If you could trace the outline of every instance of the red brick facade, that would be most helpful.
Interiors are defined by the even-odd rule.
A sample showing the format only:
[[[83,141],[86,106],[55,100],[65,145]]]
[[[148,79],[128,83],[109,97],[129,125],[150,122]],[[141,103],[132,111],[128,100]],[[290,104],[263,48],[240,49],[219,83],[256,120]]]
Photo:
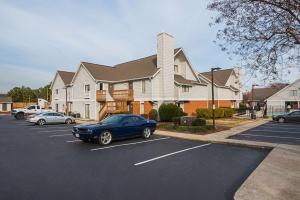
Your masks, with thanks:
[[[197,108],[207,108],[208,106],[208,102],[204,100],[200,101],[193,101],[185,102],[184,105],[184,112],[188,113],[188,115],[193,115],[191,114],[195,113]]]

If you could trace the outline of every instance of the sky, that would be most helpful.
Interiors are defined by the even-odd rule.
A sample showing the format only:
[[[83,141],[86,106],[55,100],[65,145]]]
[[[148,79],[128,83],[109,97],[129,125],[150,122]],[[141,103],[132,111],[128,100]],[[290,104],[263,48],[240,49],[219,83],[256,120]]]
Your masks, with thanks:
[[[182,47],[185,51],[195,70],[202,72],[214,67],[228,68],[241,65],[240,58],[231,58],[214,43],[217,27],[209,27],[209,21],[216,14],[206,9],[209,0],[121,0],[117,1],[109,0],[53,0],[49,1],[39,0],[0,0],[0,93],[6,92],[13,87],[23,85],[36,88],[46,85],[52,80],[57,70],[76,71],[81,61],[89,62],[106,65],[113,65],[151,55],[156,53],[156,35],[161,32],[167,32],[174,35],[176,47]],[[243,79],[246,88],[257,80],[248,76]],[[294,75],[290,80],[296,79]]]

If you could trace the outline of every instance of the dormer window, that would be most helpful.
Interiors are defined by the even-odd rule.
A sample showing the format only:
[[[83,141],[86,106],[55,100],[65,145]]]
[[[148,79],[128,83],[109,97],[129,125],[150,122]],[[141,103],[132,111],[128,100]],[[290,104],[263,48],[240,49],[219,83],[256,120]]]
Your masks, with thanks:
[[[189,86],[187,86],[183,85],[182,88],[182,92],[189,92]]]
[[[178,65],[174,65],[174,71],[175,73],[179,73],[179,70]]]

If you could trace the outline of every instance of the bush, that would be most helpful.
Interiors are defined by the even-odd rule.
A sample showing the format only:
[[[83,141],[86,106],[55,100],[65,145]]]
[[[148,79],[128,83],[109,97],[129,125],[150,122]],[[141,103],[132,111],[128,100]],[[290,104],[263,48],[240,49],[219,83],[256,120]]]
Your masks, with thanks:
[[[133,114],[129,111],[121,111],[113,113],[114,114]]]
[[[192,122],[192,126],[201,126],[206,125],[206,120],[202,118],[197,118]]]
[[[184,113],[181,108],[180,109],[177,105],[173,104],[162,104],[159,108],[159,109],[158,113],[159,111],[160,121],[163,121],[168,122],[172,121],[172,118],[175,117],[182,116]]]
[[[140,115],[146,119],[150,118],[149,117],[148,114],[142,114]]]
[[[158,115],[158,113],[156,109],[153,109],[149,111],[149,119],[157,121]]]
[[[196,109],[196,117],[199,118],[203,118],[207,119],[212,118],[212,110],[210,109],[204,108],[206,109]]]
[[[222,108],[216,108],[215,111],[215,117],[218,118],[223,118],[224,116],[224,109]]]
[[[232,117],[235,112],[236,111],[232,108],[224,108],[224,117]]]
[[[181,117],[177,116],[178,117],[173,117],[172,120],[175,126],[176,125],[180,125]]]

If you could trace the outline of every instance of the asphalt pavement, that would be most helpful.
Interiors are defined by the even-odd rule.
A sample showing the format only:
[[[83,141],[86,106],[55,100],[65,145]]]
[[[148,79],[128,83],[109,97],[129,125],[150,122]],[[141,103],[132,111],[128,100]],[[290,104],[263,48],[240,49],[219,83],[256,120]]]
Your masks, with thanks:
[[[300,145],[300,124],[294,123],[286,123],[270,122],[254,128],[241,133],[237,135],[231,136],[230,139],[245,140],[246,140],[275,143],[281,144]]]
[[[146,140],[139,138],[116,142],[104,147],[97,144],[85,143],[79,141],[71,135],[72,125],[48,125],[44,127],[29,125],[24,121],[18,121],[9,116],[0,116],[0,199],[6,200],[23,199],[33,200],[62,199],[66,200],[87,199],[107,200],[114,199],[170,199],[174,200],[181,199],[232,199],[235,192],[269,152],[268,150],[258,149],[185,140],[153,135],[151,139]]]

